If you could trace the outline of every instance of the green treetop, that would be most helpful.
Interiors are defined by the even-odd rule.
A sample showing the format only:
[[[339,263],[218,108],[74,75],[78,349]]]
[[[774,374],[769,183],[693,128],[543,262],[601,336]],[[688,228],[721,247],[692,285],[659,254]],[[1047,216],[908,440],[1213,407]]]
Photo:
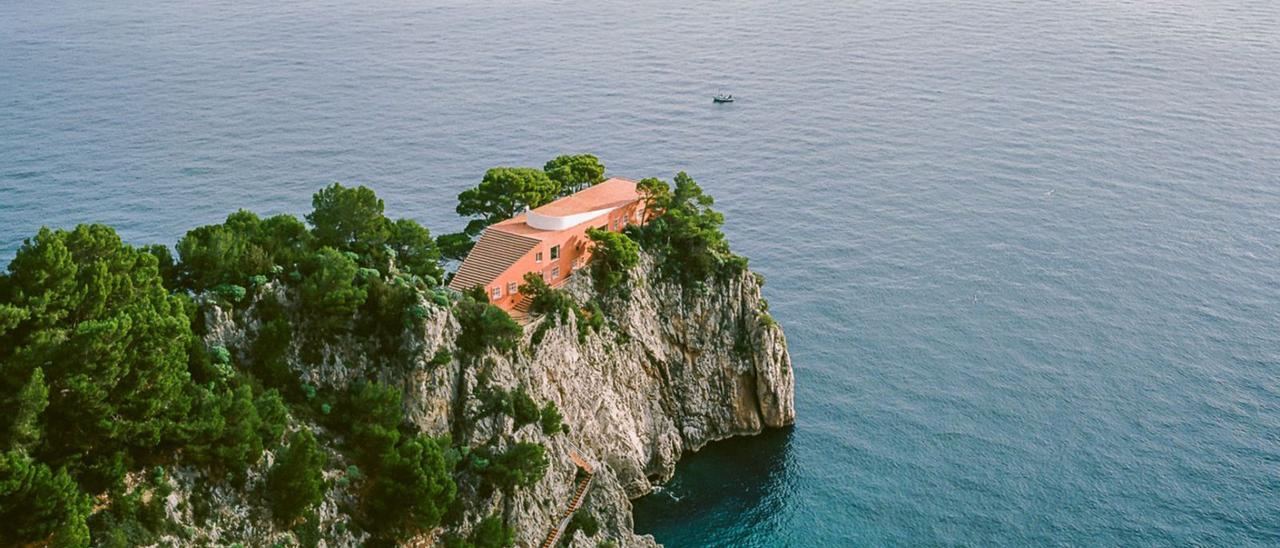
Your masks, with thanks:
[[[598,291],[604,292],[617,287],[626,280],[628,271],[638,263],[640,246],[624,234],[590,227],[586,233],[593,243],[590,264],[594,282]]]
[[[71,474],[97,489],[119,479],[118,459],[151,451],[169,437],[190,406],[187,349],[192,334],[181,298],[169,295],[162,285],[155,256],[122,243],[113,230],[103,225],[83,225],[71,231],[44,229],[23,244],[0,282],[0,309],[5,310],[0,336],[0,420],[20,419],[3,430],[19,435],[7,441],[26,444],[39,436],[34,427],[59,435],[42,437],[32,453],[52,466],[68,465]],[[40,369],[46,389],[28,385]],[[47,395],[47,406],[39,412],[41,395]]]
[[[589,186],[597,184],[604,180],[603,174],[606,168],[595,155],[588,154],[566,155],[559,156],[547,162],[543,169],[547,176],[559,186],[559,196],[565,196],[572,194]]]
[[[310,430],[304,428],[295,435],[287,448],[283,450],[275,464],[268,473],[266,487],[267,496],[271,503],[274,517],[280,523],[289,524],[294,522],[308,509],[316,505],[324,498],[323,466],[326,459]]]
[[[535,208],[556,199],[560,186],[544,172],[535,168],[497,167],[487,170],[479,186],[459,193],[456,210],[458,214],[467,217],[481,217],[468,223],[466,233],[474,237],[486,226],[512,217],[527,208]]]

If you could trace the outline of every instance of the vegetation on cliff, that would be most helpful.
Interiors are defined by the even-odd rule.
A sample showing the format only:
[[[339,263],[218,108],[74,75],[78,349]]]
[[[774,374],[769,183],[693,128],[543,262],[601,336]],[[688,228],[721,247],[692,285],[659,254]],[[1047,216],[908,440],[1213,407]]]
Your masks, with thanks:
[[[523,330],[481,291],[458,295],[443,288],[442,257],[457,256],[484,225],[603,180],[604,168],[593,155],[554,158],[541,169],[497,167],[459,198],[458,213],[474,219],[462,233],[437,239],[414,220],[386,218],[383,203],[369,188],[333,184],[316,193],[305,221],[286,214],[265,218],[241,209],[221,223],[191,229],[174,247],[127,245],[109,226],[83,225],[70,230],[43,229],[22,245],[0,280],[0,524],[0,544],[50,543],[70,546],[156,543],[163,534],[190,541],[190,527],[171,522],[162,501],[171,483],[167,472],[181,466],[197,470],[212,484],[245,491],[256,469],[252,499],[303,545],[317,536],[315,511],[331,489],[350,488],[349,527],[376,543],[396,543],[463,518],[463,498],[480,493],[511,493],[539,482],[549,466],[545,448],[535,443],[471,438],[465,423],[507,416],[517,429],[531,426],[548,436],[569,430],[554,402],[537,402],[523,388],[507,391],[488,385],[484,355],[518,351]],[[730,253],[710,198],[683,172],[673,189],[655,178],[641,182],[653,219],[624,233],[591,231],[595,252],[590,268],[601,299],[626,286],[641,247],[661,258],[664,273],[689,285],[746,264]],[[474,396],[485,403],[478,416],[458,409],[452,436],[429,437],[408,420],[401,386],[384,384],[377,372],[406,370],[424,352],[433,368],[452,363],[478,373]],[[604,326],[598,301],[581,304],[534,276],[521,289],[534,297],[531,313],[546,317],[532,337],[537,345],[547,329],[574,317],[581,337]],[[331,361],[334,344],[359,359],[354,382],[342,385],[305,381],[302,371]],[[459,327],[453,349],[415,348],[412,333],[434,314],[451,314]],[[487,516],[466,537],[447,536],[450,545],[510,546],[513,535],[502,514]],[[216,313],[237,323],[244,335],[224,345],[209,345]],[[275,453],[272,466],[263,465],[266,450]]]

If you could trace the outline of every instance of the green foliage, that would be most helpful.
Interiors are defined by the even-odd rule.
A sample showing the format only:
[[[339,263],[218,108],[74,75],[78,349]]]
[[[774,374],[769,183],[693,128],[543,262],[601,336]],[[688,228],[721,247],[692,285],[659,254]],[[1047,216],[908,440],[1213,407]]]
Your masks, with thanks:
[[[714,202],[711,196],[704,194],[700,186],[683,171],[675,177],[676,189],[666,198],[665,184],[655,179],[647,183],[643,195],[655,202],[651,214],[660,211],[660,215],[640,227],[632,227],[627,230],[642,247],[659,255],[663,260],[662,264],[664,273],[678,280],[687,287],[701,283],[714,275],[732,275],[746,270],[746,260],[731,253],[726,239],[721,229],[724,216],[711,208]]]
[[[526,425],[535,423],[539,421],[541,416],[537,404],[523,387],[519,387],[512,395],[512,416],[515,422],[515,429],[519,429]]]
[[[599,532],[600,526],[598,519],[592,514],[584,510],[580,510],[574,514],[566,528],[563,538],[566,544],[570,542],[576,532],[580,531],[587,537],[593,537]]]
[[[573,520],[584,534],[589,537],[595,536],[599,531],[600,526],[598,521],[593,514],[586,512],[580,512],[574,516]]]
[[[389,225],[389,236],[387,244],[395,256],[399,270],[436,280],[444,274],[439,264],[441,253],[427,228],[410,219],[399,219]]]
[[[313,211],[305,217],[313,227],[312,233],[319,245],[352,251],[365,256],[388,241],[390,229],[384,213],[384,204],[371,189],[363,186],[349,188],[337,183],[316,192],[312,199]]]
[[[501,388],[491,386],[487,374],[481,372],[474,392],[477,399],[480,403],[477,419],[500,414],[514,416],[514,404],[511,394]]]
[[[268,472],[266,484],[266,495],[270,503],[274,519],[283,524],[294,523],[303,513],[317,504],[323,499],[324,491],[323,467],[326,459],[311,431],[304,428],[294,435],[288,447],[282,451],[274,466]]]
[[[263,320],[258,331],[250,344],[248,353],[252,372],[266,385],[287,392],[294,390],[297,385],[297,375],[290,369],[287,359],[288,351],[292,341],[293,329],[288,319],[283,316]],[[260,318],[265,316],[260,313]]]
[[[216,365],[229,365],[231,362],[231,355],[229,350],[222,346],[214,346],[209,348],[209,351],[211,362]]]
[[[399,428],[403,418],[403,408],[402,395],[399,389],[375,382],[361,381],[352,386],[346,398],[341,401],[339,407],[340,419],[347,430],[346,444],[358,462],[370,466],[374,465],[397,444],[400,438]]]
[[[27,381],[13,397],[11,408],[13,413],[9,418],[8,428],[4,431],[0,431],[0,447],[19,449],[29,449],[37,446],[42,435],[39,419],[49,403],[48,387],[45,383],[43,370],[37,366],[32,372]]]
[[[586,233],[593,243],[590,262],[593,279],[597,291],[603,293],[617,287],[626,280],[628,271],[638,263],[640,246],[624,234],[590,227]]]
[[[442,234],[436,238],[437,248],[444,259],[456,261],[462,261],[474,246],[475,242],[472,236],[464,232]]]
[[[428,364],[433,367],[438,367],[446,365],[452,361],[453,357],[451,352],[447,349],[442,347],[437,350]]]
[[[515,545],[515,529],[506,525],[500,516],[496,514],[485,518],[478,523],[467,538],[446,537],[444,544],[446,548],[508,548]]]
[[[288,420],[288,411],[281,393],[274,389],[264,391],[255,398],[254,405],[259,418],[258,434],[266,447],[274,446],[281,438]]]
[[[90,534],[96,546],[127,547],[157,544],[163,534],[176,530],[176,526],[168,517],[165,511],[165,498],[171,491],[161,467],[156,475],[140,483],[127,493],[123,488],[114,489],[109,495],[110,504],[107,508],[92,515],[89,521]]]
[[[48,542],[51,546],[88,546],[89,532],[85,522],[91,510],[90,498],[81,492],[66,471],[61,469],[54,473],[47,465],[34,461],[21,452],[9,451],[0,455],[0,525],[0,545],[11,546]]]
[[[140,247],[142,250],[156,257],[158,270],[161,276],[164,287],[171,291],[180,287],[180,280],[179,271],[173,255],[168,246],[155,244]]]
[[[550,436],[566,431],[562,416],[554,402],[548,401],[539,413],[539,420],[542,431],[545,435]]]
[[[354,333],[372,344],[370,357],[385,364],[392,362],[403,364],[407,362],[400,353],[404,338],[413,331],[421,327],[426,316],[425,311],[419,305],[419,291],[414,287],[404,283],[389,283],[379,279],[374,279],[366,284],[367,298],[360,310],[359,320],[354,327]],[[415,310],[422,310],[416,315]]]
[[[760,324],[766,328],[775,326],[776,322],[771,315],[766,312],[762,312],[759,317]]]
[[[503,310],[483,300],[476,299],[474,295],[467,295],[455,304],[453,312],[460,325],[460,329],[456,341],[458,349],[471,356],[479,356],[487,349],[492,348],[501,351],[510,351],[516,348],[522,333],[521,327]]]
[[[43,229],[20,247],[6,275],[0,276],[0,309],[5,329],[0,332],[0,426],[0,432],[14,432],[13,418],[22,417],[26,439],[34,435],[32,414],[42,432],[57,432],[58,436],[42,436],[31,452],[51,467],[67,466],[71,476],[95,491],[118,481],[125,462],[154,453],[166,440],[173,440],[177,421],[184,419],[190,406],[187,349],[192,335],[184,301],[168,294],[161,283],[156,256],[123,244],[111,228],[100,225],[82,225],[71,231]],[[23,390],[37,368],[41,368],[48,401],[42,412],[34,413],[31,398],[39,389]]]
[[[180,260],[175,268],[178,286],[195,291],[201,291],[225,284],[236,285],[244,284],[253,276],[272,277],[279,271],[290,271],[312,249],[311,238],[305,227],[297,218],[287,215],[279,215],[263,220],[251,212],[240,210],[228,216],[223,224],[202,226],[188,232],[176,246]]]
[[[561,187],[541,170],[529,168],[497,167],[488,170],[477,187],[459,193],[456,212],[463,217],[481,217],[467,225],[466,234],[471,237],[478,235],[483,228],[489,225],[512,217],[527,207],[535,208],[555,200]]]
[[[584,315],[581,308],[568,292],[560,289],[550,288],[536,271],[524,275],[524,283],[520,287],[520,293],[530,297],[530,313],[547,319],[539,324],[531,336],[531,342],[535,345],[540,344],[549,329],[567,322],[570,315],[577,319],[579,344],[584,344],[589,329],[593,328],[598,329],[603,326],[603,315],[595,302],[589,303],[593,314],[589,317]]]
[[[263,424],[250,386],[242,385],[233,389],[217,391],[200,388],[196,391],[197,397],[191,420],[184,423],[187,442],[183,455],[191,462],[203,466],[217,473],[228,474],[238,482],[244,479],[246,470],[260,458],[264,447],[263,432],[270,432],[272,428]]]
[[[456,495],[457,488],[452,477],[452,470],[444,455],[449,441],[421,436],[406,440],[383,457],[377,477],[373,482],[365,506],[368,529],[376,537],[396,541],[406,539],[419,532],[437,526]]]
[[[237,303],[241,303],[247,295],[247,291],[245,287],[233,284],[220,284],[210,289],[210,292],[217,298],[233,305]]]
[[[509,494],[518,488],[527,488],[537,483],[544,476],[549,464],[544,447],[539,444],[527,442],[518,442],[503,453],[489,457],[490,464],[484,471],[485,478],[496,487]]]
[[[600,183],[604,180],[603,174],[606,169],[596,156],[589,154],[582,154],[578,155],[564,155],[556,157],[545,164],[543,170],[549,178],[557,184],[559,189],[558,194],[564,196],[572,194],[586,187]]]
[[[342,330],[350,321],[354,313],[366,299],[368,290],[356,284],[357,265],[354,260],[333,248],[326,246],[310,257],[303,266],[304,278],[299,288],[301,305],[309,321],[323,333],[332,333]]]
[[[651,218],[663,215],[669,207],[672,196],[669,184],[657,178],[645,178],[637,183],[637,190],[644,202],[644,208],[647,216]]]

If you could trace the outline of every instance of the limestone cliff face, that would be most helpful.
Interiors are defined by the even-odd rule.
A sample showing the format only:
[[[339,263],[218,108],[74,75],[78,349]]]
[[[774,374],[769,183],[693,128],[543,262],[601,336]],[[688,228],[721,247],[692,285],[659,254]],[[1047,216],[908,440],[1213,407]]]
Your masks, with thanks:
[[[495,434],[546,444],[553,465],[537,488],[518,493],[511,502],[523,545],[538,545],[571,497],[575,469],[568,455],[574,448],[596,467],[597,475],[583,511],[594,512],[608,534],[628,545],[653,544],[651,537],[636,537],[632,531],[630,499],[649,493],[654,484],[669,480],[681,455],[718,439],[759,433],[762,429],[794,423],[793,374],[783,331],[768,317],[759,279],[750,272],[712,284],[701,291],[684,290],[675,283],[659,281],[647,256],[632,274],[631,295],[603,303],[609,326],[580,340],[573,322],[550,329],[538,345],[529,340],[543,318],[526,325],[524,350],[514,356],[492,353],[491,383],[510,389],[524,385],[537,401],[556,401],[571,432],[547,438],[533,428],[512,432],[509,418],[475,424],[477,438],[487,438]],[[472,371],[452,380],[457,368],[418,373],[410,384],[415,419],[425,430],[443,432],[452,421],[443,402],[456,392],[456,382],[475,384]],[[423,340],[449,346],[454,327],[446,321],[427,324]],[[587,276],[575,276],[563,286],[582,303],[595,296]],[[584,545],[595,546],[595,540],[578,539]]]
[[[602,304],[607,326],[581,337],[573,319],[547,330],[538,345],[530,339],[546,319],[534,317],[524,330],[524,341],[515,353],[491,352],[465,365],[456,359],[440,366],[429,363],[441,348],[459,356],[455,343],[460,326],[446,307],[432,307],[423,327],[405,342],[413,363],[406,368],[375,370],[356,353],[349,352],[355,341],[334,340],[324,345],[321,365],[305,365],[295,358],[292,365],[305,383],[340,388],[355,378],[371,375],[404,389],[408,417],[426,433],[455,435],[455,442],[475,446],[496,440],[502,447],[521,440],[544,444],[551,466],[538,485],[506,497],[499,492],[484,498],[461,492],[467,511],[458,532],[463,534],[481,518],[499,512],[517,529],[519,546],[540,546],[574,497],[576,467],[569,455],[576,452],[594,467],[595,475],[581,512],[589,512],[599,520],[602,532],[588,540],[581,532],[569,540],[571,546],[593,546],[608,538],[623,546],[654,546],[654,539],[633,533],[630,501],[670,478],[680,457],[712,441],[794,423],[793,374],[783,331],[768,316],[759,278],[748,271],[692,291],[657,277],[653,259],[642,255],[641,264],[631,272],[630,295],[608,297]],[[515,430],[512,419],[501,414],[476,421],[462,419],[480,415],[475,395],[481,362],[491,386],[512,390],[523,386],[537,402],[555,401],[571,431],[547,437],[536,425]],[[210,343],[239,348],[255,333],[251,310],[237,318],[215,309],[207,316]],[[575,275],[562,286],[582,304],[596,297],[589,276]],[[270,544],[288,535],[263,522],[258,533],[244,538]],[[442,530],[426,533],[416,544],[433,544]],[[325,531],[344,518],[325,512]],[[327,545],[345,545],[357,538],[329,538]],[[328,499],[351,496],[334,488]],[[283,301],[289,298],[281,288],[271,288]],[[235,507],[238,499],[231,497],[222,502]],[[324,509],[336,507],[333,500],[325,500]]]

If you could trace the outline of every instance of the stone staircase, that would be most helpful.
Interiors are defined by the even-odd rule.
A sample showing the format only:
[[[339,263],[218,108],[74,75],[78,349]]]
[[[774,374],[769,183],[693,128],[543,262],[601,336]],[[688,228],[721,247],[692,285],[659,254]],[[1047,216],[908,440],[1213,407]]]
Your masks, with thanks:
[[[583,477],[578,481],[575,493],[566,511],[561,514],[559,523],[552,528],[547,537],[540,547],[545,548],[551,548],[564,533],[574,513],[579,509],[592,482],[594,473],[591,465],[575,452],[571,451],[569,456],[584,473]]]
[[[521,325],[526,325],[530,320],[530,313],[529,313],[532,302],[531,298],[522,294],[510,313],[510,316]]]

